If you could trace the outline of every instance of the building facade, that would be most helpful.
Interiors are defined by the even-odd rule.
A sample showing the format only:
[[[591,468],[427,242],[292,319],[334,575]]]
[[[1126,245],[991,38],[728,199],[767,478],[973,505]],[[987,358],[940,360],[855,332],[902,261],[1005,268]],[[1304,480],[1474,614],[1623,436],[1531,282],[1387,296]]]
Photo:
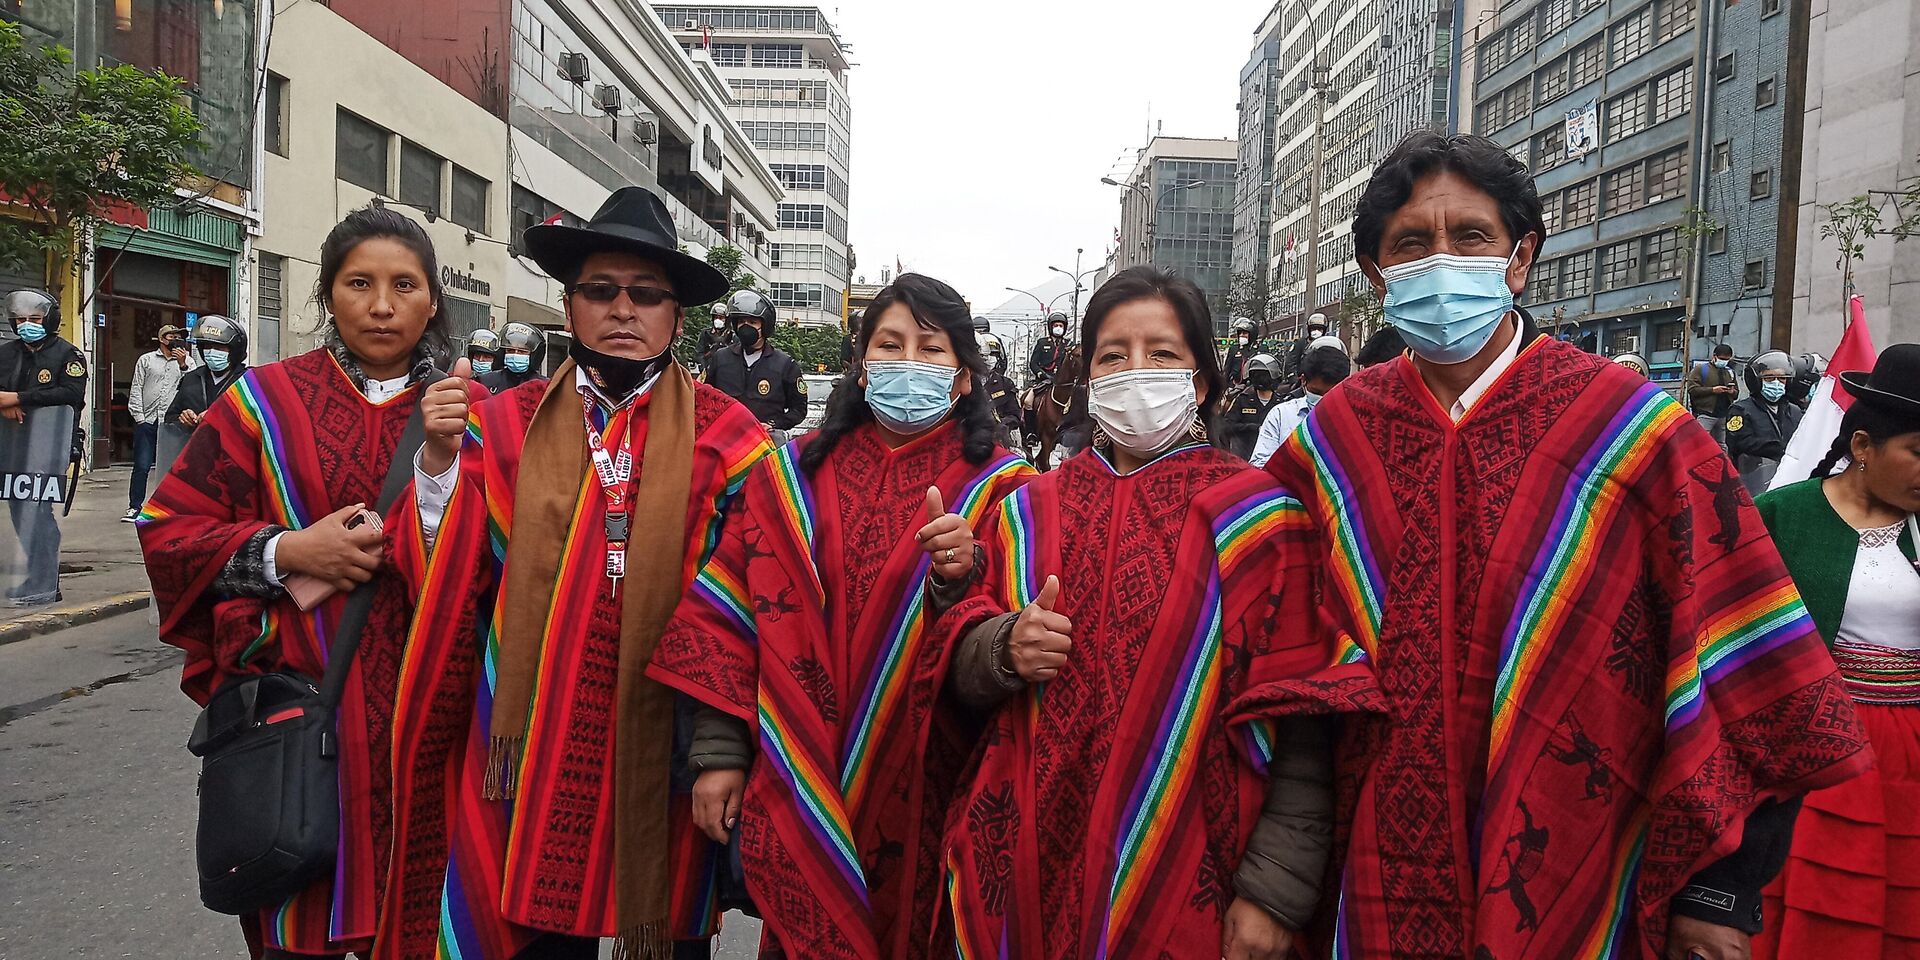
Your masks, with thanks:
[[[1550,233],[1539,251],[1523,301],[1544,329],[1610,356],[1634,351],[1648,358],[1655,381],[1678,381],[1690,346],[1687,318],[1687,265],[1696,218],[1689,214],[1700,134],[1697,86],[1701,48],[1695,0],[1541,0],[1500,10],[1497,23],[1483,24],[1476,46],[1472,129],[1504,144],[1532,167]]]
[[[1920,74],[1920,45],[1914,32],[1920,13],[1914,0],[1872,0],[1844,3],[1814,0],[1790,7],[1790,16],[1808,16],[1789,53],[1787,123],[1797,124],[1802,135],[1786,139],[1798,148],[1783,161],[1779,180],[1797,184],[1798,234],[1791,281],[1792,303],[1791,348],[1830,354],[1840,339],[1847,295],[1835,241],[1820,237],[1826,207],[1875,191],[1899,191],[1920,177],[1920,96],[1914,88]],[[1864,256],[1852,269],[1853,292],[1861,296],[1876,346],[1920,340],[1920,246],[1883,237],[1867,241]],[[1897,216],[1888,204],[1885,210],[1887,225]]]
[[[1270,302],[1270,236],[1272,228],[1276,122],[1280,105],[1280,4],[1276,4],[1255,32],[1255,45],[1239,77],[1238,140],[1232,260],[1233,305],[1236,313],[1266,318],[1265,305]]]
[[[849,236],[851,109],[848,93],[848,52],[821,8],[810,6],[759,6],[674,4],[654,7],[657,17],[693,55],[710,57],[733,94],[731,112],[777,175],[787,194],[778,211],[779,240],[768,253],[770,291],[783,316],[805,325],[840,325],[854,262]]]
[[[169,324],[190,328],[205,314],[250,315],[254,293],[248,251],[261,217],[253,188],[256,169],[256,73],[261,5],[251,0],[229,0],[220,4],[177,3],[164,0],[12,0],[0,3],[0,16],[19,25],[30,42],[57,44],[73,52],[76,68],[126,65],[179,77],[186,102],[203,126],[201,146],[186,158],[199,173],[179,186],[177,203],[148,210],[117,208],[76,253],[75,270],[15,271],[0,279],[0,290],[19,285],[46,286],[59,294],[64,315],[60,331],[88,356],[90,395],[84,412],[94,465],[131,460],[133,423],[125,412],[132,371],[140,354],[152,349],[159,328]]]
[[[1224,332],[1230,319],[1228,301],[1231,282],[1237,161],[1239,154],[1237,140],[1155,136],[1140,153],[1135,166],[1122,185],[1119,239],[1111,265],[1117,270],[1145,263],[1183,275],[1197,284],[1206,295],[1218,329]]]

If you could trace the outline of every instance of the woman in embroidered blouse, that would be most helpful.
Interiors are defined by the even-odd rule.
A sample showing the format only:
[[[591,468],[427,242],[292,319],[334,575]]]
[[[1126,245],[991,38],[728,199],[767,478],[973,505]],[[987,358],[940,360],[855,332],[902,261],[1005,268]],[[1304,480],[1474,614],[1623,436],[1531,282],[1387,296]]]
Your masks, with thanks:
[[[1884,351],[1871,374],[1845,373],[1841,378],[1854,398],[1830,453],[1811,478],[1762,495],[1756,502],[1814,619],[1828,642],[1874,746],[1877,768],[1866,776],[1806,795],[1784,871],[1766,893],[1766,931],[1753,940],[1755,958],[1788,957],[1908,958],[1920,955],[1920,660],[1920,568],[1915,564],[1920,510],[1920,344],[1898,344]],[[1847,469],[1828,476],[1843,461]]]

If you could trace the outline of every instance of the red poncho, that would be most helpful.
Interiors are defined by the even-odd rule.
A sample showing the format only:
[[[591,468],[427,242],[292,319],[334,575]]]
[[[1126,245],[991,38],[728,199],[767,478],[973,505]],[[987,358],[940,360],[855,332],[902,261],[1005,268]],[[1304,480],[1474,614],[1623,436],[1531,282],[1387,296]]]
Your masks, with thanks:
[[[651,664],[650,675],[756,726],[759,746],[742,810],[742,860],[747,882],[765,918],[769,944],[796,958],[923,958],[938,891],[939,840],[947,805],[970,746],[951,712],[938,707],[948,649],[936,641],[926,590],[931,561],[913,535],[923,525],[926,490],[937,485],[945,504],[978,527],[1005,495],[1033,474],[1024,459],[999,449],[981,465],[963,459],[960,429],[949,423],[895,450],[869,425],[847,435],[812,475],[798,466],[808,438],[783,448],[754,470],[726,526],[721,543],[681,605]]]
[[[1096,452],[1083,453],[1007,497],[986,535],[989,580],[982,593],[951,610],[940,626],[950,638],[993,615],[1024,609],[1052,574],[1062,582],[1056,611],[1071,619],[1073,647],[1058,677],[1012,698],[993,717],[972,780],[953,804],[946,850],[950,930],[960,957],[1218,959],[1223,916],[1234,897],[1230,882],[1266,795],[1265,763],[1272,730],[1257,711],[1227,716],[1225,706],[1255,678],[1316,675],[1333,664],[1331,654],[1306,636],[1311,605],[1308,590],[1274,591],[1278,575],[1293,571],[1307,518],[1301,504],[1255,467],[1212,447],[1188,445],[1122,477]],[[1359,686],[1326,678],[1328,687],[1364,695]]]
[[[319,678],[346,595],[337,594],[309,614],[283,595],[273,601],[216,595],[212,583],[230,558],[256,532],[270,523],[298,530],[353,502],[374,503],[419,392],[412,387],[379,404],[369,403],[325,349],[250,370],[217,400],[144,510],[138,534],[162,619],[161,638],[188,651],[181,686],[198,703],[234,677],[282,670]],[[413,827],[411,812],[396,816],[391,748],[400,672],[408,643],[414,601],[404,578],[383,571],[339,707],[341,840],[335,880],[318,882],[282,907],[249,918],[249,932],[268,947],[310,954],[365,947],[375,934],[383,898],[399,898],[403,884],[389,884],[389,859],[405,864],[421,857],[421,850],[395,839]],[[402,497],[384,519],[390,560],[405,537],[395,534],[417,525],[411,499]],[[441,811],[431,808],[423,813],[421,829],[437,834]]]
[[[1351,659],[1370,665],[1390,705],[1390,722],[1351,725],[1339,755],[1344,863],[1338,894],[1325,897],[1336,957],[1461,958],[1661,957],[1670,899],[1696,871],[1738,846],[1746,817],[1762,800],[1839,781],[1869,762],[1849,699],[1735,471],[1705,432],[1662,391],[1622,366],[1538,336],[1459,424],[1450,421],[1406,358],[1372,368],[1330,393],[1269,466],[1285,486],[1301,492],[1317,536],[1314,565],[1329,582],[1326,608]],[[1244,703],[1288,706],[1299,688],[1279,682],[1253,693]]]
[[[425,957],[435,951],[472,960],[507,960],[543,931],[592,937],[617,935],[612,782],[616,736],[672,736],[669,730],[617,730],[612,722],[622,609],[604,574],[604,497],[589,475],[581,477],[559,576],[555,578],[537,683],[518,772],[518,800],[489,800],[484,793],[498,659],[496,640],[503,600],[499,588],[513,559],[515,485],[527,428],[549,384],[533,380],[473,407],[457,485],[429,555],[416,534],[406,549],[423,575],[422,619],[449,636],[406,664],[406,683],[419,712],[404,725],[400,761],[450,781],[446,805],[451,837],[443,897],[413,907],[401,921],[406,957],[417,956],[418,932],[426,923]],[[671,542],[681,558],[681,584],[689,583],[719,535],[721,511],[768,446],[765,432],[746,409],[709,386],[692,384],[695,439],[687,514]],[[703,939],[715,931],[715,850],[690,823],[687,796],[675,794],[670,809],[673,849],[657,852],[670,860],[671,899],[668,935],[676,939]],[[648,393],[633,402],[630,450],[645,451]],[[661,518],[635,517],[634,549],[657,549]],[[648,465],[637,455],[633,476],[642,477]],[[571,377],[555,389],[575,390]]]

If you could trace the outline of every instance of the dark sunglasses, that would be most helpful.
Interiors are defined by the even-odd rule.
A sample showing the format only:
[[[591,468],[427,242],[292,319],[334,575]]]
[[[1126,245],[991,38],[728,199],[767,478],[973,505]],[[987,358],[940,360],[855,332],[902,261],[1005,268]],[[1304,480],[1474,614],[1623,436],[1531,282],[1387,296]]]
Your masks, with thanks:
[[[612,303],[623,290],[635,305],[645,307],[657,306],[670,300],[678,300],[673,291],[657,287],[644,285],[623,285],[607,282],[580,282],[568,288],[569,294],[577,294],[589,301],[599,303]]]

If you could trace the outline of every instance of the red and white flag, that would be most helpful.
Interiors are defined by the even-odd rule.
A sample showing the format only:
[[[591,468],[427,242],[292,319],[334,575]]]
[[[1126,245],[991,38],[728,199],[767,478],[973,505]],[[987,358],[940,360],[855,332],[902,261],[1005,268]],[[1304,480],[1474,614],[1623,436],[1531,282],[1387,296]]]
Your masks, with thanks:
[[[1295,235],[1290,232],[1287,237],[1283,247],[1283,258],[1288,261],[1294,259],[1296,243]]]
[[[1850,301],[1851,320],[1843,334],[1800,424],[1790,441],[1769,487],[1773,489],[1809,478],[1814,468],[1824,459],[1839,431],[1842,418],[1855,400],[1840,380],[1841,373],[1871,371],[1877,356],[1866,321],[1862,298],[1855,294]]]

